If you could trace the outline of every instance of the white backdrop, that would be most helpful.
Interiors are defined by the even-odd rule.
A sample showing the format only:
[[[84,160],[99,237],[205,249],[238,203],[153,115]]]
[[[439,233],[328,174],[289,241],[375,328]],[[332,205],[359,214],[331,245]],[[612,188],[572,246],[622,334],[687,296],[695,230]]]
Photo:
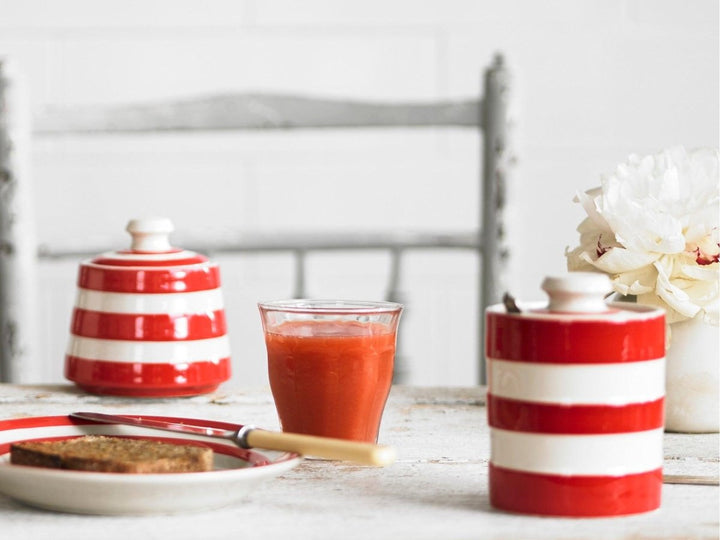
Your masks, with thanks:
[[[482,71],[498,50],[505,54],[513,74],[513,147],[518,159],[510,184],[509,233],[513,252],[507,286],[522,299],[539,299],[542,276],[565,270],[564,248],[574,243],[582,211],[571,202],[575,192],[598,185],[599,177],[631,153],[653,152],[672,145],[718,146],[719,107],[718,1],[714,0],[344,0],[205,0],[134,0],[95,2],[91,0],[0,0],[0,54],[13,58],[23,70],[35,112],[52,105],[146,101],[228,91],[266,91],[359,99],[416,100],[477,97]],[[471,130],[373,130],[360,134],[333,130],[302,132],[37,138],[32,153],[39,242],[52,242],[60,236],[80,240],[111,235],[118,240],[107,249],[126,246],[123,229],[129,217],[167,215],[187,237],[226,231],[284,231],[304,227],[337,230],[376,230],[384,227],[431,230],[471,229],[478,221],[479,138]],[[409,297],[402,338],[412,384],[463,384],[476,382],[476,262],[472,254],[418,254],[408,257],[403,278]],[[283,255],[257,257],[226,257],[221,260],[234,360],[235,382],[262,385],[266,380],[262,339],[255,301],[291,294],[292,260]],[[59,382],[73,299],[76,261],[41,267],[41,344],[32,379]],[[309,259],[309,295],[377,298],[383,296],[388,265],[387,256],[374,252],[370,257],[317,255]]]

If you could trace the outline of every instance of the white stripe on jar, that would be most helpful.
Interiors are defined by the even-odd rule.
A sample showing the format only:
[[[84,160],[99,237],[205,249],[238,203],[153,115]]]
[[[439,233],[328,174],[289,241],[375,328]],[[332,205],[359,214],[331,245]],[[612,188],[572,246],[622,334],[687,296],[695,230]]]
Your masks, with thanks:
[[[131,253],[113,252],[107,252],[100,255],[97,259],[112,259],[124,261],[168,261],[195,258],[200,256],[196,253],[191,251],[183,250],[182,251],[172,252],[146,253],[130,252]]]
[[[498,397],[540,403],[603,405],[623,405],[657,400],[664,396],[665,384],[665,359],[660,359],[646,361],[594,364],[558,364],[512,361],[488,359],[489,393]]]
[[[175,365],[203,361],[216,361],[231,357],[228,336],[222,336],[215,338],[185,341],[129,341],[86,338],[72,335],[69,342],[67,354],[77,358],[100,361],[108,361],[126,363],[152,363],[171,364]]]
[[[76,297],[75,307],[91,311],[130,314],[164,314],[179,315],[221,310],[224,306],[221,288],[200,291],[176,293],[119,293],[98,291],[79,288]]]
[[[493,428],[491,432],[491,464],[513,470],[542,474],[565,475],[618,476],[651,471],[661,468],[663,463],[663,428],[639,432],[596,435],[554,435],[511,431]]]

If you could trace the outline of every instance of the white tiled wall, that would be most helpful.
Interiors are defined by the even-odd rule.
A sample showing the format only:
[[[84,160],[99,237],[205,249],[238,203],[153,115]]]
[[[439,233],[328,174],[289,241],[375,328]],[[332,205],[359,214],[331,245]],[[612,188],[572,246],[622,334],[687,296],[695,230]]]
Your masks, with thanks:
[[[674,144],[718,146],[718,0],[303,0],[134,0],[95,2],[91,0],[0,0],[0,53],[14,58],[24,71],[35,111],[54,105],[148,101],[228,91],[262,91],[385,100],[417,100],[474,97],[479,91],[482,71],[497,50],[505,53],[513,74],[514,149],[519,161],[511,182],[510,231],[513,253],[507,285],[518,297],[536,300],[543,275],[564,271],[563,249],[574,242],[582,212],[571,202],[575,192],[597,185],[600,175],[632,152],[651,152]],[[450,230],[475,227],[478,217],[479,137],[469,129],[288,132],[38,138],[33,145],[33,163],[39,242],[52,242],[61,236],[80,241],[114,235],[117,248],[127,243],[122,228],[129,217],[151,214],[169,215],[184,237],[239,231],[283,231],[301,227],[339,230],[416,229]],[[467,384],[475,382],[477,261],[466,253],[410,254],[403,270],[409,300],[402,331],[411,382],[419,384]],[[281,254],[258,257],[224,257],[222,263],[237,383],[264,384],[263,348],[255,306],[257,299],[290,295],[293,260]],[[41,268],[43,340],[31,378],[44,381],[62,380],[62,357],[73,299],[75,261]],[[369,257],[316,255],[309,259],[309,295],[381,297],[384,293],[388,260],[383,253],[372,253]]]

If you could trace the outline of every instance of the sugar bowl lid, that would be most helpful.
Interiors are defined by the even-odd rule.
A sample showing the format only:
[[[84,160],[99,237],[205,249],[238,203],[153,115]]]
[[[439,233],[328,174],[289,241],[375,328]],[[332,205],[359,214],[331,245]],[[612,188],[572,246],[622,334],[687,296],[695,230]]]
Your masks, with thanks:
[[[131,245],[129,249],[105,253],[95,258],[92,262],[99,265],[137,266],[174,266],[205,263],[209,260],[204,256],[193,252],[173,247],[170,243],[169,236],[174,227],[170,219],[164,218],[131,219],[125,229],[132,237]]]
[[[166,218],[131,219],[126,228],[132,237],[130,248],[104,253],[81,264],[78,286],[87,289],[114,292],[142,293],[147,292],[186,292],[213,289],[220,287],[220,278],[218,265],[209,261],[206,256],[184,249],[173,247],[170,242],[169,235],[174,229],[172,222]]]

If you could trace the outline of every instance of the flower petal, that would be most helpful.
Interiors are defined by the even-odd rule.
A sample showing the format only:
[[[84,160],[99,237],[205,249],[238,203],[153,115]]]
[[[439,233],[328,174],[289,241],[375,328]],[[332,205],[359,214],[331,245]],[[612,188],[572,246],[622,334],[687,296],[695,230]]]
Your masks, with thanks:
[[[695,263],[685,264],[681,264],[681,274],[687,278],[701,281],[718,282],[720,279],[720,263],[707,264],[709,265],[699,265]]]
[[[653,264],[658,271],[658,277],[655,291],[658,296],[664,301],[674,310],[684,317],[692,318],[700,311],[700,307],[692,302],[688,294],[679,287],[672,283],[667,272],[666,265],[659,261]]]
[[[588,218],[597,229],[604,232],[612,233],[612,229],[606,220],[598,210],[597,205],[597,201],[602,195],[602,191],[600,187],[596,187],[583,193],[577,192],[575,199],[582,205],[588,216]]]
[[[627,272],[619,274],[612,279],[613,288],[617,292],[623,295],[643,295],[654,291],[655,285],[657,278],[657,272],[653,265],[649,265],[635,271]]]
[[[586,253],[580,256],[597,269],[609,274],[617,274],[630,271],[633,271],[653,263],[661,256],[657,253],[650,253],[636,252],[621,248],[612,248],[607,251],[601,256],[594,260]]]

